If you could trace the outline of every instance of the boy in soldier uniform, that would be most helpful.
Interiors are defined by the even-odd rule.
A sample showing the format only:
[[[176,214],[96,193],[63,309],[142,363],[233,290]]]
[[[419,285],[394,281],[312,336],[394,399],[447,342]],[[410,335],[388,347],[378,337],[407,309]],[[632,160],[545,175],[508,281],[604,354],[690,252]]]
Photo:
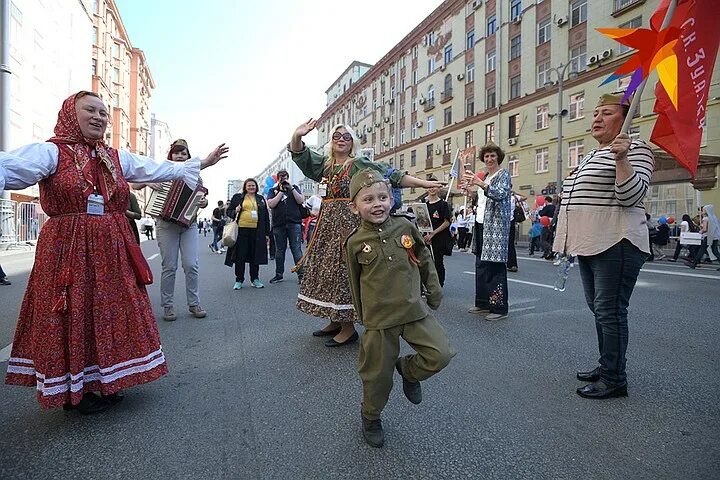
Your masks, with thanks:
[[[380,417],[393,385],[393,374],[396,369],[402,378],[404,395],[415,405],[422,401],[421,382],[445,368],[455,353],[450,347],[447,336],[438,322],[421,304],[421,281],[427,289],[427,305],[435,311],[440,305],[442,292],[431,255],[420,233],[414,225],[404,218],[389,216],[394,200],[389,186],[381,174],[369,169],[354,174],[350,187],[352,213],[361,216],[361,224],[346,240],[347,261],[354,307],[366,330],[361,340],[359,359],[359,372],[363,385],[362,420],[363,435],[367,443],[374,447],[381,447],[385,441]],[[401,335],[417,353],[399,358],[399,339]]]

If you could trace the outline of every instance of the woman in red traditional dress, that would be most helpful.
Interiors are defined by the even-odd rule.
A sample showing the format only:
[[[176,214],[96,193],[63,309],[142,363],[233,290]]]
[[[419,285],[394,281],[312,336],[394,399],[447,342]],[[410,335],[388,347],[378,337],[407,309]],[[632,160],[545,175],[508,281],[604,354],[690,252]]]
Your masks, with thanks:
[[[136,275],[143,270],[144,257],[129,253],[135,243],[125,215],[129,197],[128,182],[156,182],[183,179],[193,188],[198,181],[200,169],[213,165],[227,156],[228,148],[221,145],[202,161],[198,158],[182,163],[155,160],[108,147],[103,141],[109,115],[101,99],[95,93],[82,91],[64,100],[53,136],[48,142],[28,145],[9,153],[0,152],[0,193],[6,189],[20,189],[39,182],[41,205],[50,218],[44,225],[38,240],[35,261],[21,309],[7,370],[6,383],[36,387],[38,402],[46,408],[63,406],[85,414],[103,411],[122,399],[120,391],[125,388],[152,381],[168,372],[150,302],[145,288]]]

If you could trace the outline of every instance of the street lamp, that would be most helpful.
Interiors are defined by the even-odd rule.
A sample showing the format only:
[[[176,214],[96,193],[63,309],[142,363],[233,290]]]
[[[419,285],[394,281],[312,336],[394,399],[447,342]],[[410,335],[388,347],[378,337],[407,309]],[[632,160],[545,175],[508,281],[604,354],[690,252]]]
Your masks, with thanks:
[[[560,63],[559,67],[551,67],[548,72],[553,72],[557,75],[558,95],[558,107],[557,112],[554,116],[558,116],[557,153],[557,171],[556,194],[560,194],[562,190],[561,191],[563,177],[562,172],[562,166],[563,162],[562,155],[563,126],[562,121],[562,117],[567,115],[568,111],[563,108],[563,87],[566,74],[568,80],[575,78],[578,72],[572,71],[568,72],[568,68],[572,65],[572,61],[566,64]]]

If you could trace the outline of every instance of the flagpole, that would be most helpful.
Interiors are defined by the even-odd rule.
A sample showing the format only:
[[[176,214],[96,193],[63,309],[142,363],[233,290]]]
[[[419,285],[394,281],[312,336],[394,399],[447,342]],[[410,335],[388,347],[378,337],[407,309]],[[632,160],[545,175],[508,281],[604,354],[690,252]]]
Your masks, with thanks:
[[[453,179],[454,177],[451,175],[450,181],[448,185],[448,190],[447,192],[445,201],[447,202],[449,199],[452,187]],[[455,158],[452,165],[451,169],[451,173],[455,170],[456,164],[458,160],[459,156],[460,149],[458,148],[457,147]],[[457,174],[459,177],[459,171],[458,169]]]
[[[648,79],[647,76],[638,87],[635,93],[624,122],[621,129],[621,133],[627,133],[634,117],[639,107],[640,99]],[[670,0],[661,28],[662,29],[667,28],[671,21],[677,6],[677,0]]]

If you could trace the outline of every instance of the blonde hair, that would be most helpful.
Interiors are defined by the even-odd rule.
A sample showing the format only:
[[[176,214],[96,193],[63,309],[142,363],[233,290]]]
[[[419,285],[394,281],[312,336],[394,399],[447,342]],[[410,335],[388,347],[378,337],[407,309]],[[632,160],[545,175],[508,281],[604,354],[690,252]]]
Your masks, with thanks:
[[[350,126],[343,124],[337,124],[330,130],[330,138],[328,142],[324,147],[324,151],[326,158],[324,170],[327,177],[329,175],[335,163],[332,135],[341,128],[344,128],[352,137],[352,147],[347,159],[343,164],[343,168],[346,168],[356,156],[359,143],[359,139],[354,131]]]

